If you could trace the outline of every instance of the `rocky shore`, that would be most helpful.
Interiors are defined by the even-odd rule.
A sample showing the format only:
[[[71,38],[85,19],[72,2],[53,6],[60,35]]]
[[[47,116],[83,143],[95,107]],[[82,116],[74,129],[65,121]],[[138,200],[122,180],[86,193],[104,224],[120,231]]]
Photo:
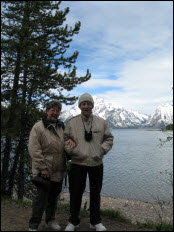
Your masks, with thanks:
[[[101,197],[101,209],[107,209],[120,211],[122,215],[131,220],[132,223],[137,224],[135,223],[140,222],[142,223],[151,221],[152,222],[161,222],[161,220],[164,222],[168,223],[173,224],[173,204],[168,204],[150,203],[139,201],[125,199],[108,197]],[[60,197],[61,203],[65,204],[69,203],[69,193],[66,193],[62,192]],[[89,197],[84,195],[82,201],[82,208],[88,210],[89,208]]]

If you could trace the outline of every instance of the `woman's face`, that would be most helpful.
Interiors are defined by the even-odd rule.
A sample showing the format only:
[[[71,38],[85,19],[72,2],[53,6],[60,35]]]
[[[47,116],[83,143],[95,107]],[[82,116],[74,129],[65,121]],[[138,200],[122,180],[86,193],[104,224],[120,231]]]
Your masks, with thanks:
[[[50,108],[47,112],[47,119],[52,121],[55,122],[56,122],[60,115],[60,109],[59,111],[58,107],[55,106],[55,107]]]

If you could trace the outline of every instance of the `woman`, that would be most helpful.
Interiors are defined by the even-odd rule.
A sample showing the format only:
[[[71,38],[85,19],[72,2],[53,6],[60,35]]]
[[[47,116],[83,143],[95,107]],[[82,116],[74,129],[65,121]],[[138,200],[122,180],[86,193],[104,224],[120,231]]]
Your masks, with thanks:
[[[37,176],[39,173],[42,177],[50,179],[50,187],[46,190],[39,186],[37,186],[37,193],[33,200],[32,215],[29,221],[29,231],[37,231],[39,225],[42,219],[44,211],[46,216],[45,219],[46,223],[51,229],[56,230],[60,230],[61,228],[55,220],[55,215],[58,197],[62,189],[62,183],[66,166],[66,161],[64,151],[64,133],[63,131],[64,127],[63,123],[58,120],[62,107],[61,103],[58,101],[50,101],[46,106],[46,116],[40,121],[35,124],[32,129],[30,133],[29,142],[29,153],[32,159],[32,169],[33,177]]]

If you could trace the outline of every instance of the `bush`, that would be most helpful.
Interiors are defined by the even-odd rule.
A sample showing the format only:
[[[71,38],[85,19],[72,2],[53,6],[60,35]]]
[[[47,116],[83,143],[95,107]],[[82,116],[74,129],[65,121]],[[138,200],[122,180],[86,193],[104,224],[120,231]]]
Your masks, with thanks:
[[[173,130],[173,124],[170,124],[166,126],[166,130]]]

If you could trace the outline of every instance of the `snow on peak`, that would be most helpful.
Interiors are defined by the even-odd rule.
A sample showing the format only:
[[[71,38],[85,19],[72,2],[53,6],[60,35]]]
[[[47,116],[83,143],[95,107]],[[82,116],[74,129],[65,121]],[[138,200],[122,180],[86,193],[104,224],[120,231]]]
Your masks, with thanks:
[[[141,114],[135,111],[129,110],[127,110],[121,107],[116,106],[111,103],[109,103],[105,102],[102,98],[95,96],[93,96],[94,102],[93,114],[105,119],[110,126],[120,128],[126,128],[145,127],[143,126],[160,128],[172,123],[173,123],[173,105],[169,103],[163,104],[162,104],[156,109],[155,113],[150,116],[144,115],[146,114]],[[63,111],[61,115],[61,119],[66,122],[68,119],[81,113],[77,102],[76,105],[69,110]]]
[[[160,105],[156,108],[155,113],[150,116],[148,122],[147,120],[147,125],[149,126],[156,127],[160,127],[158,126],[164,127],[169,124],[173,124],[173,105],[169,103],[165,103]]]

